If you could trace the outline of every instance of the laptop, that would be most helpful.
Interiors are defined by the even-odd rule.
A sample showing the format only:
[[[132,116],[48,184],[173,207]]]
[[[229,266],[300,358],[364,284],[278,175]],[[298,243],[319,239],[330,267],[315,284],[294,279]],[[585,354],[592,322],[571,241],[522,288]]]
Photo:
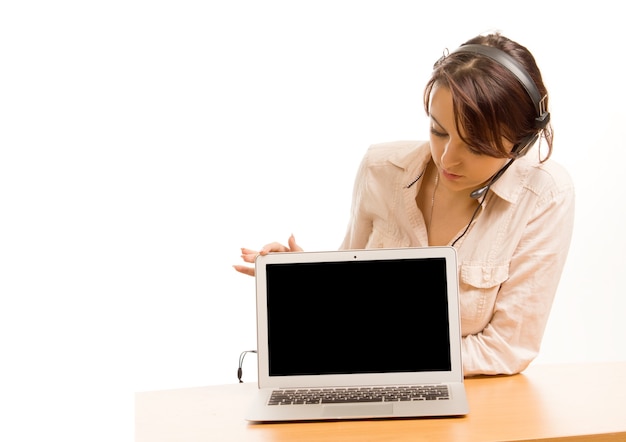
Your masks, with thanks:
[[[460,416],[468,413],[461,358],[457,257],[453,247],[425,247],[419,248],[353,250],[311,252],[273,253],[258,257],[256,262],[258,393],[246,416],[247,421],[259,422]]]

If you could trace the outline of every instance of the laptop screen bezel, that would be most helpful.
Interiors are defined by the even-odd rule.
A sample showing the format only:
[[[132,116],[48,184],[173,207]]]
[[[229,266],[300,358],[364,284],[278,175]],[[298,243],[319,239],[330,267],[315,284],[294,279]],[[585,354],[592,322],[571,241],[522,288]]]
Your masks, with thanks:
[[[456,250],[452,247],[444,246],[440,247],[431,247],[387,249],[348,250],[312,252],[271,253],[257,258],[255,264],[256,277],[257,319],[258,383],[260,388],[295,388],[305,386],[312,388],[320,387],[378,385],[396,385],[422,383],[457,382],[463,380],[461,353],[461,340],[458,271]],[[378,373],[282,376],[269,376],[268,327],[266,266],[276,264],[380,260],[395,259],[428,259],[430,258],[444,258],[446,267],[449,335],[451,367],[450,371],[425,371],[405,373]]]

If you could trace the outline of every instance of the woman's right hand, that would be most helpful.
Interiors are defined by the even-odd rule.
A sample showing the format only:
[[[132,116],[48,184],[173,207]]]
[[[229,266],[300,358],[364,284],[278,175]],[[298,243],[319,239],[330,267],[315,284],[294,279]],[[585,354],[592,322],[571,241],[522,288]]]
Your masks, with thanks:
[[[241,257],[245,263],[253,263],[258,255],[266,255],[273,252],[289,252],[304,251],[295,241],[293,234],[288,238],[288,247],[277,242],[274,242],[266,245],[258,251],[245,248],[241,248]],[[255,276],[255,270],[254,266],[238,265],[233,265],[233,268],[239,272],[251,276]]]

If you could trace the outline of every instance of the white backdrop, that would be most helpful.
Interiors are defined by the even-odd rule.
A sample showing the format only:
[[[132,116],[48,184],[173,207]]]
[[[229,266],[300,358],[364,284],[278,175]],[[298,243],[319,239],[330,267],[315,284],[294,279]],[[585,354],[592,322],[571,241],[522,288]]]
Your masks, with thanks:
[[[617,286],[625,263],[623,179],[625,95],[619,50],[626,34],[613,1],[569,2],[564,10],[555,2],[531,1],[514,8],[497,1],[430,3],[411,1],[139,1],[23,1],[0,5],[0,295],[1,395],[2,417],[25,441],[34,432],[109,441],[119,422],[131,438],[134,391],[234,383],[240,351],[255,348],[253,279],[236,273],[230,265],[238,263],[240,246],[256,248],[273,240],[285,241],[292,232],[307,251],[338,248],[348,219],[353,178],[364,151],[371,143],[427,137],[427,124],[421,103],[422,89],[433,63],[446,47],[452,49],[476,34],[496,29],[528,46],[535,54],[551,94],[551,107],[556,136],[555,159],[566,165],[577,185],[577,216],[571,252],[537,363],[626,359],[625,290]],[[256,380],[255,355],[248,355],[244,365],[244,381]]]

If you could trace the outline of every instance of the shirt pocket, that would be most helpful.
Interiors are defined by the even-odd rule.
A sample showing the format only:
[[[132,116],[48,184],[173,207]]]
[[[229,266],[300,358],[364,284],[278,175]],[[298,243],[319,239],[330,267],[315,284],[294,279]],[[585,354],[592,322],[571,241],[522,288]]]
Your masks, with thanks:
[[[482,331],[490,321],[493,314],[496,298],[501,284],[507,280],[509,276],[509,264],[501,265],[478,264],[468,263],[462,263],[460,269],[460,297],[462,329],[464,335],[478,333]]]

